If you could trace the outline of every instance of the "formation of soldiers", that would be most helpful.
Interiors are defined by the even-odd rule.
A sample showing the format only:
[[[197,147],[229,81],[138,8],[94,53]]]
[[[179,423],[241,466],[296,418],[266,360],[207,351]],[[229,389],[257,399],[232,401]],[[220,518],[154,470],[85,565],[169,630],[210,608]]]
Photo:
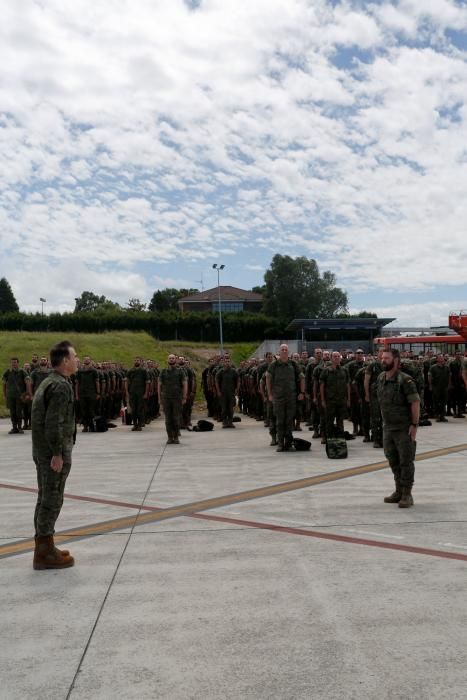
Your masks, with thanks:
[[[304,424],[313,432],[312,437],[325,444],[328,436],[344,434],[344,419],[349,419],[353,427],[352,437],[362,437],[364,443],[372,443],[375,448],[383,448],[381,412],[377,396],[377,378],[382,373],[381,358],[382,350],[375,355],[371,353],[365,354],[361,348],[339,352],[316,348],[310,358],[307,352],[293,353],[290,358],[296,373],[285,391],[295,395],[295,402],[292,426],[294,431],[301,431]],[[237,400],[239,412],[265,424],[269,430],[272,444],[281,450],[290,448],[290,433],[285,447],[278,438],[277,423],[268,389],[268,377],[280,355],[280,349],[278,355],[268,352],[263,357],[242,361],[237,371],[232,367],[229,355],[212,357],[202,374],[202,384],[209,416],[223,422],[225,428],[232,422],[231,412],[226,413],[226,406],[234,406]],[[425,426],[430,418],[435,418],[437,422],[446,422],[446,415],[461,418],[465,417],[467,386],[467,357],[459,350],[454,356],[430,351],[425,355],[416,355],[408,351],[401,353],[401,370],[413,379],[421,401],[420,424]],[[230,374],[235,375],[223,397],[221,386],[227,365]]]
[[[123,421],[132,426],[132,431],[141,431],[143,427],[160,416],[161,400],[161,372],[158,361],[136,357],[133,366],[127,369],[119,362],[94,362],[90,356],[85,356],[78,364],[78,371],[70,377],[75,403],[76,421],[82,425],[82,432],[94,432],[98,427],[99,423],[107,425],[121,416]],[[12,358],[10,368],[3,373],[3,392],[9,409],[12,426],[9,434],[19,434],[31,428],[31,407],[33,398],[43,380],[50,374],[51,370],[49,358],[34,354],[30,362],[25,362],[21,368],[18,358]],[[176,366],[182,372],[187,384],[186,399],[181,410],[180,427],[187,428],[191,425],[191,418],[197,383],[195,371],[191,368],[189,359],[180,356],[175,359]]]
[[[302,431],[302,424],[312,430],[312,437],[325,443],[327,435],[343,433],[343,419],[351,419],[354,437],[360,436],[378,448],[382,447],[382,426],[376,391],[376,380],[382,369],[379,355],[365,354],[362,349],[337,352],[316,348],[310,358],[307,352],[295,353],[290,358],[296,368],[294,393],[296,397],[303,393],[302,399],[296,400],[293,419],[293,431]],[[121,417],[136,432],[161,415],[161,371],[158,361],[136,357],[131,368],[125,368],[117,361],[96,362],[86,355],[80,362],[77,373],[71,376],[77,419],[85,433],[96,430],[96,416],[108,423]],[[221,422],[224,428],[235,428],[233,410],[238,405],[239,412],[265,424],[271,434],[271,445],[278,445],[276,420],[267,387],[268,369],[278,357],[269,352],[264,357],[242,361],[236,370],[228,353],[213,356],[202,373],[201,381],[209,416]],[[453,356],[432,352],[416,356],[410,352],[401,352],[401,369],[413,379],[421,399],[421,424],[431,418],[444,423],[449,416],[463,418],[466,410],[467,358],[459,351]],[[35,354],[21,368],[18,358],[12,358],[10,368],[3,373],[3,390],[10,412],[12,427],[9,433],[21,433],[31,428],[31,405],[34,394],[50,371],[49,358]],[[181,369],[186,380],[186,395],[180,410],[180,428],[190,428],[197,387],[197,378],[188,358],[174,355],[173,365]]]

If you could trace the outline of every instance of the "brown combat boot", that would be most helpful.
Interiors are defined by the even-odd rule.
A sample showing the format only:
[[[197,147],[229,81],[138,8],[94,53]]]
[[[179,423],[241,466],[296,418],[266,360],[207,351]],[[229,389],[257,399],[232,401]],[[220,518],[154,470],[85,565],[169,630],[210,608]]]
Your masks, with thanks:
[[[398,506],[400,508],[408,508],[414,505],[413,498],[411,492],[411,487],[402,487],[402,495],[399,501]]]
[[[68,568],[74,565],[74,559],[70,554],[66,555],[55,547],[54,544],[53,536],[40,536],[35,539],[35,546],[33,564],[33,568],[36,570],[57,569]]]
[[[179,432],[175,431],[176,432],[172,433],[173,440],[173,444],[180,444],[179,436]]]
[[[395,482],[395,489],[394,491],[390,496],[384,497],[384,502],[387,503],[399,503],[401,499],[402,495],[402,491],[400,483],[400,481],[396,479]]]

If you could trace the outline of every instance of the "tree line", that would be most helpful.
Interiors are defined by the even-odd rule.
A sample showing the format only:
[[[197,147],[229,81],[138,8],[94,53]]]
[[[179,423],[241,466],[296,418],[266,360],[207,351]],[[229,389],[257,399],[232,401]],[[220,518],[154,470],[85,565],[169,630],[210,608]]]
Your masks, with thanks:
[[[179,313],[178,302],[182,297],[192,295],[200,290],[168,288],[155,291],[148,305],[137,298],[130,298],[125,306],[92,291],[84,291],[76,298],[73,312],[42,315],[21,313],[10,285],[3,277],[0,281],[0,330],[36,330],[98,332],[113,330],[137,330],[146,331],[161,339],[173,339],[211,342],[218,339],[218,317],[216,313]],[[263,296],[263,308],[261,313],[223,313],[223,325],[225,341],[249,341],[264,338],[286,337],[285,328],[293,318],[336,318],[349,317],[347,292],[337,286],[334,274],[328,270],[321,273],[315,260],[303,256],[295,258],[279,254],[274,256],[264,276],[264,284],[252,289]],[[377,317],[374,313],[363,311],[353,316]]]

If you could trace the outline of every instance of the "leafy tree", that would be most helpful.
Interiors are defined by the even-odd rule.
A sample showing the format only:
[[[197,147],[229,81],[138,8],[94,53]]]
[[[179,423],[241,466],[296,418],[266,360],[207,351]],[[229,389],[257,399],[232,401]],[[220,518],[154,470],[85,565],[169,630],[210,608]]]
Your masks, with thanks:
[[[178,311],[178,300],[182,298],[199,292],[199,289],[186,289],[164,288],[166,289],[155,291],[148,307],[149,311],[158,312],[169,310],[174,310]]]
[[[6,278],[2,278],[0,281],[0,313],[17,312],[19,311],[19,307],[17,303],[14,295],[10,285]]]
[[[145,311],[146,309],[146,304],[140,301],[140,299],[136,298],[130,298],[127,305],[128,310],[133,311]]]
[[[277,254],[273,257],[270,267],[265,273],[264,312],[269,315],[284,320],[290,320],[294,318],[333,318],[338,312],[347,312],[347,294],[341,289],[335,286],[336,279],[333,273],[326,271],[321,275],[316,261],[303,256],[294,258]]]
[[[342,313],[336,314],[336,318],[378,318],[377,314],[373,312],[369,312],[364,310],[358,312],[354,314],[346,313]]]
[[[108,299],[103,295],[100,296],[88,291],[83,291],[80,297],[75,299],[75,306],[74,313],[101,311],[113,311],[121,309],[120,305]]]

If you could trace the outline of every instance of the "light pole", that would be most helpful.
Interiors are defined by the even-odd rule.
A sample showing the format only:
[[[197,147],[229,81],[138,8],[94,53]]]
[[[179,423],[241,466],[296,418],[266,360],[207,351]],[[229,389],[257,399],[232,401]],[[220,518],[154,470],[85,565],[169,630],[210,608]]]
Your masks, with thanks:
[[[44,303],[46,303],[46,299],[41,297],[40,296],[40,301],[42,306],[42,310],[41,313],[43,317],[44,315]]]
[[[219,322],[220,344],[220,348],[221,356],[225,355],[224,354],[223,343],[222,317],[221,308],[221,303],[220,280],[220,271],[226,267],[223,264],[219,266],[217,264],[213,264],[212,267],[213,269],[217,270],[218,282],[218,300]]]

